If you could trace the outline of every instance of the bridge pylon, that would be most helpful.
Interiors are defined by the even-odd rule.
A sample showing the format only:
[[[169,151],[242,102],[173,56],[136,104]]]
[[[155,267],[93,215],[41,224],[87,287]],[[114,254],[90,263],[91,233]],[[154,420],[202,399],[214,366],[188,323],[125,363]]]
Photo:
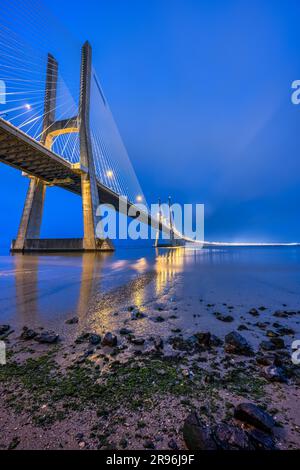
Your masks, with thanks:
[[[174,231],[174,225],[172,209],[171,204],[171,197],[169,197],[168,200],[169,223],[169,230],[168,237],[164,238],[162,231],[159,229],[157,232],[155,243],[155,248],[173,248],[183,246],[186,244],[183,240],[176,238]],[[161,208],[161,200],[159,199],[158,203],[159,211],[158,216],[159,214],[159,226],[163,226],[163,216]]]
[[[74,172],[80,175],[81,185],[83,228],[84,235],[82,239],[40,239],[42,221],[46,188],[50,183],[39,178],[28,175],[30,180],[17,237],[12,243],[11,252],[49,251],[53,252],[70,251],[113,251],[114,247],[111,241],[102,237],[101,225],[97,211],[100,201],[97,183],[90,128],[90,105],[92,62],[92,50],[90,45],[87,41],[82,47],[81,60],[80,87],[80,98],[78,115],[66,120],[56,120],[55,111],[56,106],[58,73],[58,63],[52,55],[48,53],[44,105],[43,128],[40,141],[47,149],[51,150],[54,138],[62,134],[79,133],[80,149],[80,162],[74,165]],[[55,179],[55,185],[61,182]]]

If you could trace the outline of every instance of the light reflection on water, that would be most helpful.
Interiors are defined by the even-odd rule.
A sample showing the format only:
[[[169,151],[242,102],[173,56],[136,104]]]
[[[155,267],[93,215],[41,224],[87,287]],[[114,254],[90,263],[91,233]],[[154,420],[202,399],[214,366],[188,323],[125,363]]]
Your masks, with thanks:
[[[193,314],[200,309],[199,298],[204,302],[217,304],[219,310],[224,303],[231,303],[243,309],[264,304],[272,308],[280,308],[284,302],[291,308],[300,308],[300,248],[232,248],[199,250],[189,247],[178,249],[141,249],[119,250],[113,254],[97,254],[89,253],[82,255],[55,256],[35,255],[0,257],[0,323],[8,323],[20,329],[23,325],[52,327],[56,329],[65,324],[65,319],[75,315],[79,317],[78,330],[90,324],[97,330],[113,329],[119,326],[120,318],[113,313],[132,305],[146,310],[152,302],[162,302],[170,310],[170,305],[178,305],[179,325],[184,328],[194,328]],[[204,320],[209,324],[213,321],[209,315],[204,316]],[[222,326],[213,324],[215,329]]]

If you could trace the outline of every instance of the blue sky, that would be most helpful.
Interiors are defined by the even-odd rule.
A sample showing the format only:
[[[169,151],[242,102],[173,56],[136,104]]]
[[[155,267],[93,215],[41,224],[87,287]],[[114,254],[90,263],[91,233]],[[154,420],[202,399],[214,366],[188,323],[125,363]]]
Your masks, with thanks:
[[[74,8],[74,1],[67,0],[63,2],[52,0],[49,6],[80,44],[87,39],[92,43],[95,65],[105,93],[144,192],[149,202],[172,195],[174,202],[189,203],[204,203],[206,211],[205,239],[232,241],[300,241],[299,203],[300,199],[300,138],[300,107],[291,104],[291,82],[300,78],[300,59],[299,2],[289,2],[261,0],[254,1],[154,0],[144,2],[133,0],[85,0],[84,7]],[[51,188],[47,195],[43,236],[81,236],[80,198]],[[2,165],[0,175],[1,193],[11,196],[1,198],[0,206],[3,222],[1,244],[6,243],[16,232],[26,189],[26,181],[17,172]]]

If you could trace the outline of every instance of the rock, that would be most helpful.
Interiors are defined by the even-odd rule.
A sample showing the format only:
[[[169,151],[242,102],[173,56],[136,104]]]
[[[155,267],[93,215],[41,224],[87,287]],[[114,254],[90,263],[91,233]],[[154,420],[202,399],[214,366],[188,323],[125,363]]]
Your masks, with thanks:
[[[229,323],[234,321],[234,318],[230,315],[224,315],[220,313],[216,312],[218,313],[215,313],[216,318],[220,321],[224,322]]]
[[[279,336],[280,335],[276,332],[272,330],[267,330],[266,335],[267,337],[271,338],[275,338]]]
[[[289,314],[285,311],[277,311],[272,315],[278,318],[288,318],[289,316]]]
[[[215,335],[212,334],[210,340],[210,346],[213,347],[218,347],[223,345],[223,341]]]
[[[277,350],[278,349],[284,349],[285,347],[285,343],[283,339],[282,338],[274,337],[270,340]]]
[[[268,351],[272,351],[276,350],[276,346],[270,341],[262,341],[259,346],[261,350]]]
[[[263,370],[263,375],[268,381],[272,382],[287,383],[287,381],[288,381],[283,369],[274,365],[268,367]]]
[[[145,444],[143,445],[145,449],[155,449],[155,443],[154,445],[153,441],[149,440],[147,440],[143,443]]]
[[[101,336],[95,333],[91,333],[89,336],[89,343],[92,345],[97,345],[101,343]]]
[[[29,327],[24,327],[21,335],[20,338],[25,341],[34,339],[38,334],[38,333],[33,330],[28,328]]]
[[[187,340],[191,343],[189,344],[195,344],[195,338],[196,338],[198,345],[199,345],[206,348],[215,347],[221,346],[223,344],[222,340],[217,337],[217,336],[213,335],[209,332],[198,332]]]
[[[177,450],[179,449],[178,446],[177,442],[173,439],[171,439],[168,443],[168,447],[173,450]]]
[[[196,339],[197,337],[198,342],[201,346],[210,347],[211,343],[211,333],[209,332],[199,332],[195,334]]]
[[[81,335],[76,338],[75,342],[78,344],[88,341],[90,336],[90,333],[82,333]]]
[[[286,335],[293,336],[295,335],[295,331],[291,328],[283,327],[279,327],[281,328],[277,328],[279,329],[277,330],[280,335],[284,336]]]
[[[34,339],[38,342],[42,344],[53,344],[57,343],[59,339],[59,335],[53,332],[49,332],[45,331],[47,332],[42,332],[42,333],[37,335]]]
[[[2,335],[6,333],[10,330],[10,325],[0,325],[0,335]]]
[[[120,334],[120,335],[124,336],[125,335],[129,335],[133,333],[133,331],[127,328],[121,328],[119,332]]]
[[[119,444],[122,449],[124,449],[128,447],[128,441],[124,438],[121,439]]]
[[[137,311],[132,311],[131,316],[131,320],[137,320],[145,318],[146,316],[143,312]]]
[[[78,317],[74,317],[65,321],[66,324],[69,325],[77,324],[79,321]]]
[[[262,306],[258,308],[258,310],[263,311],[267,310],[268,309],[264,306]]]
[[[261,430],[270,434],[273,432],[273,429],[276,424],[272,416],[254,404],[250,403],[241,403],[235,408],[234,413],[234,417],[239,420],[246,423],[251,425]]]
[[[165,319],[161,316],[157,316],[155,317],[151,317],[151,320],[157,323],[161,323],[165,321]]]
[[[272,365],[272,361],[269,357],[262,355],[264,354],[259,354],[256,356],[256,360],[257,364],[261,365],[262,366],[267,366]]]
[[[258,316],[260,315],[257,309],[256,308],[252,308],[249,312],[249,314],[251,314],[253,316]]]
[[[216,426],[213,431],[213,436],[219,450],[251,450],[251,446],[252,447],[247,434],[240,428],[236,426],[227,424],[225,423],[221,423]]]
[[[136,308],[136,306],[129,306],[127,310],[130,312],[134,311]]]
[[[107,332],[104,337],[102,341],[102,346],[114,347],[117,346],[117,337],[111,333],[109,332]]]
[[[129,341],[133,344],[137,346],[141,346],[145,343],[145,339],[143,338],[133,338]]]
[[[194,412],[189,415],[186,419],[184,423],[183,430],[183,437],[186,445],[188,449],[193,451],[200,450],[216,450],[217,448],[216,444],[214,440],[211,435],[209,427],[202,423],[197,414]]]
[[[267,322],[258,322],[254,325],[263,330],[266,329],[269,323]]]
[[[225,340],[225,351],[228,353],[249,356],[253,356],[254,354],[252,347],[250,345],[244,337],[238,333],[234,331],[226,335]]]
[[[250,441],[257,451],[258,450],[276,450],[276,447],[273,438],[269,435],[263,432],[258,429],[252,429],[252,430],[247,432],[247,433],[249,437]]]
[[[249,330],[247,326],[243,324],[241,324],[240,326],[239,324],[238,331],[244,331]]]

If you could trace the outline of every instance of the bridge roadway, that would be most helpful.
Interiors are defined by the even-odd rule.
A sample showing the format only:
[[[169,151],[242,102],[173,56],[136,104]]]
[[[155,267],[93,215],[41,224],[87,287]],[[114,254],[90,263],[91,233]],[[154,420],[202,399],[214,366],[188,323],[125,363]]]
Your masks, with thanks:
[[[10,166],[22,171],[31,176],[37,177],[44,181],[50,185],[60,187],[76,194],[81,195],[81,171],[85,170],[78,164],[72,164],[29,136],[19,129],[0,117],[0,161]],[[97,180],[99,195],[99,200],[104,204],[111,204],[119,211],[119,195],[101,183]],[[143,222],[149,225],[152,223],[155,230],[159,226],[162,231],[167,233],[169,229],[166,225],[159,223],[157,219],[153,219],[150,214],[142,212],[140,215]],[[137,207],[128,200],[127,211],[131,207]],[[124,213],[126,212],[124,207]]]

